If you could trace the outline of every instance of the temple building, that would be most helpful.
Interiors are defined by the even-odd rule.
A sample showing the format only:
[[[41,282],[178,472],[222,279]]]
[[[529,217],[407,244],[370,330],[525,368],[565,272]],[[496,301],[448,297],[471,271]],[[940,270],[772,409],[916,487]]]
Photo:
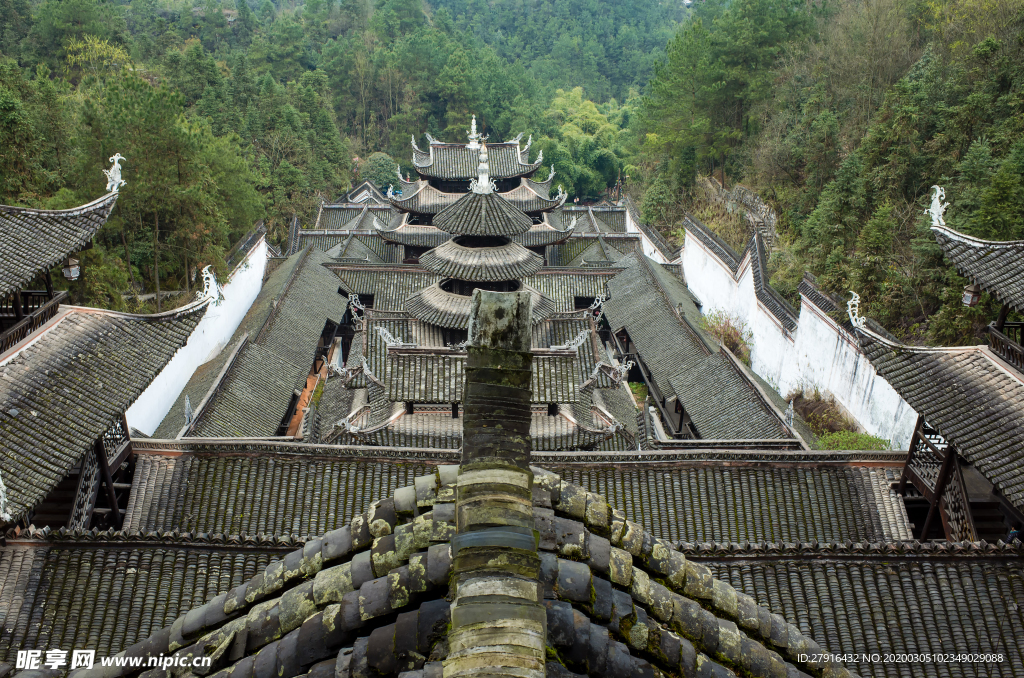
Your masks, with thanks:
[[[969,490],[974,467],[999,502],[1017,508],[1015,403],[994,400],[1016,377],[992,349],[971,348],[969,403],[956,394],[956,364],[897,345],[870,322],[856,330],[867,352],[898,389],[937,384],[916,403],[933,460],[906,450],[826,450],[775,390],[701,327],[702,302],[690,290],[677,257],[628,202],[571,207],[528,140],[491,143],[473,126],[467,143],[413,143],[412,171],[389,189],[364,183],[291,228],[288,244],[269,258],[258,294],[225,346],[197,368],[150,437],[129,429],[123,412],[186,340],[209,304],[209,295],[166,315],[134,316],[65,305],[0,357],[0,492],[9,515],[0,552],[0,677],[102,676],[280,678],[641,677],[1024,676],[1021,545],[958,527],[943,539],[920,539],[928,511],[915,482],[951,458]],[[885,653],[1001,654],[1002,661],[940,664],[886,662]],[[51,649],[96,651],[93,671],[42,665]],[[70,239],[34,270],[40,274],[84,242]],[[764,295],[783,325],[792,311],[766,287]],[[966,524],[944,501],[933,525]],[[15,666],[25,650],[41,651],[39,666]],[[162,655],[188,663],[162,669],[147,662]],[[10,289],[29,289],[33,273],[13,277]],[[980,408],[997,406],[998,419],[987,429]],[[117,655],[126,665],[99,668],[99,658]],[[846,653],[843,664],[818,654]]]

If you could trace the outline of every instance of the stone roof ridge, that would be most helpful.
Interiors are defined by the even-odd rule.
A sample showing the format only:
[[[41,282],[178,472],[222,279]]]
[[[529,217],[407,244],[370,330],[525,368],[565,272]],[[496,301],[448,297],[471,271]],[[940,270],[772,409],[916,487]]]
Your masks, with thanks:
[[[996,241],[984,239],[957,231],[947,226],[931,226],[930,230],[943,234],[952,239],[967,244],[988,249],[1019,248],[1024,248],[1024,240]]]
[[[459,466],[441,466],[355,516],[350,524],[310,540],[234,588],[179,616],[173,623],[124,650],[118,656],[211,656],[211,674],[224,678],[239,670],[246,676],[267,663],[283,678],[301,674],[350,677],[375,670],[393,673],[407,665],[419,676],[437,676],[451,609],[443,597],[456,556],[449,542],[455,535],[455,495]],[[573,619],[587,626],[582,648],[585,658],[587,646],[617,648],[616,661],[631,669],[615,675],[647,675],[648,660],[663,670],[688,674],[703,662],[719,676],[727,666],[754,676],[787,675],[787,664],[814,676],[853,676],[837,662],[802,663],[799,656],[819,654],[824,649],[797,628],[724,581],[714,578],[709,569],[628,520],[600,496],[533,466],[534,480],[534,514],[540,538],[541,580],[554,648],[570,660],[573,656]],[[113,668],[109,675],[130,675],[131,667]],[[605,633],[589,622],[589,616],[608,627]],[[69,675],[84,678],[88,673],[79,669]],[[631,657],[634,650],[651,659]]]
[[[51,268],[91,239],[107,220],[119,195],[116,190],[93,201],[74,208],[62,210],[50,210],[0,205],[0,299],[28,283],[38,274]]]

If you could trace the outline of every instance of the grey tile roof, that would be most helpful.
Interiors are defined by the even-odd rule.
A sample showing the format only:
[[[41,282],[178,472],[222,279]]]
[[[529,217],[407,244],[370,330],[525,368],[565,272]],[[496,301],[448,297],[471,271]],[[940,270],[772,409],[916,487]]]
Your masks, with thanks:
[[[618,261],[622,255],[634,252],[641,252],[640,237],[635,234],[614,234],[577,233],[552,249],[550,257],[550,264],[556,266],[579,266],[583,260],[598,261],[604,256],[613,262]]]
[[[386,224],[389,220],[392,212],[390,205],[386,204],[380,205],[344,203],[346,204],[321,204],[314,230],[349,230],[355,228],[360,228],[364,230],[372,230],[372,221],[363,219],[364,211]]]
[[[292,457],[201,455],[170,458],[144,454],[139,456],[130,503],[125,519],[125,529],[162,532],[171,531],[249,536],[264,534],[285,535],[301,538],[322,534],[348,524],[354,516],[368,509],[373,500],[390,495],[399,487],[412,483],[414,477],[431,471],[431,465],[413,462],[400,463],[353,459],[313,459]]]
[[[522,279],[535,274],[543,265],[543,258],[519,244],[512,241],[500,246],[478,247],[468,247],[458,243],[454,240],[450,240],[420,256],[420,264],[439,276],[471,281],[501,281]]]
[[[532,219],[496,192],[484,194],[470,192],[463,195],[455,202],[438,213],[433,219],[433,225],[440,230],[457,235],[494,235],[511,236],[520,235],[530,230],[533,225]]]
[[[450,466],[414,480],[353,518],[350,524],[312,540],[244,582],[177,617],[143,641],[125,649],[125,656],[142,657],[171,654],[214,657],[215,675],[263,675],[264,670],[286,677],[302,674],[351,678],[373,672],[390,676],[407,667],[415,678],[436,678],[448,653],[449,605],[445,598],[455,558],[450,542],[455,534],[455,486],[458,469]],[[798,676],[823,668],[837,678],[853,676],[835,661],[814,669],[799,655],[818,653],[822,648],[806,634],[731,585],[715,579],[710,569],[678,552],[609,505],[602,497],[536,468],[533,518],[539,538],[540,567],[528,576],[546,601],[546,644],[573,671],[640,678],[658,671],[677,675],[732,676],[736,670],[754,676]],[[53,606],[45,599],[36,601],[35,609],[53,609],[47,624],[90,618],[93,623],[80,625],[86,638],[98,625],[91,600],[84,614]],[[213,590],[208,581],[198,587],[191,579],[194,600]],[[173,616],[160,597],[158,608],[165,620]],[[245,645],[230,649],[238,632],[246,637]],[[177,558],[185,579],[189,577],[188,561]],[[123,570],[137,579],[148,569]],[[133,591],[142,596],[151,590],[142,585]],[[197,564],[196,576],[208,572]]]
[[[115,544],[85,544],[65,545],[12,545],[0,550],[0,582],[4,582],[5,605],[0,616],[0,661],[14,662],[18,649],[94,649],[97,657],[111,655],[170,625],[179,615],[248,580],[285,554],[255,550],[189,548],[142,544],[126,547]]]
[[[468,148],[463,144],[431,144],[428,152],[417,152],[414,148],[413,163],[416,172],[421,176],[443,179],[466,180],[478,178],[479,150]],[[498,179],[532,175],[540,166],[541,162],[529,163],[520,150],[518,143],[487,144],[489,171],[491,178]]]
[[[704,336],[698,328],[700,314],[684,284],[643,255],[635,254],[623,261],[629,266],[606,284],[611,296],[603,306],[613,332],[625,327],[661,392],[679,397],[701,437],[709,439],[774,439],[791,437],[778,418],[762,400],[752,385],[712,339]],[[678,307],[682,315],[675,315]]]
[[[420,214],[437,214],[463,197],[461,193],[445,193],[425,182],[416,187],[415,191],[390,199],[391,204],[400,210]],[[534,213],[553,210],[563,204],[565,196],[554,200],[547,198],[547,188],[535,189],[539,185],[523,177],[520,185],[509,191],[500,193],[501,197],[523,212]]]
[[[117,192],[112,192],[90,203],[68,210],[41,210],[0,205],[0,298],[4,298],[29,283],[38,275],[52,268],[70,253],[75,252],[92,239],[93,235],[107,220],[118,196]]]
[[[329,252],[341,246],[347,249],[340,251],[352,251],[355,258],[363,258],[362,249],[368,250],[378,259],[383,262],[397,262],[397,252],[394,245],[384,240],[375,233],[353,232],[345,231],[301,230],[297,234],[297,247],[292,254],[296,253],[307,247],[312,247],[323,252]]]
[[[36,505],[62,480],[87,452],[91,454],[94,441],[115,424],[185,342],[207,309],[208,299],[173,311],[148,317],[75,307],[63,307],[54,320],[0,359],[0,469],[7,489],[9,512],[17,518]]]
[[[217,392],[198,416],[192,432],[193,436],[235,437],[274,436],[288,408],[294,390],[301,390],[312,365],[315,351],[326,321],[340,322],[347,308],[347,299],[338,293],[338,279],[322,265],[332,260],[319,250],[308,249],[295,256],[298,260],[291,271],[275,271],[275,275],[286,272],[291,273],[274,300],[263,324],[241,351]]]
[[[991,241],[975,238],[946,227],[933,227],[932,231],[947,257],[960,273],[993,294],[1002,302],[1019,312],[1024,312],[1024,240],[1012,241]]]
[[[353,231],[343,242],[328,250],[326,254],[333,259],[376,264],[386,263],[374,250],[379,249],[368,246],[369,242],[368,238],[357,237]]]
[[[680,467],[638,464],[615,467],[558,466],[553,464],[548,468],[590,491],[600,493],[625,512],[626,516],[658,537],[669,541],[738,543],[767,541],[773,543],[846,541],[887,543],[910,538],[910,526],[902,503],[888,485],[899,480],[900,469],[857,466],[824,466],[812,468],[705,465]]]
[[[859,655],[846,666],[864,676],[1024,676],[1024,654],[1020,641],[1020,630],[1024,625],[1021,609],[1013,610],[1010,603],[1024,599],[1024,577],[1018,563],[1010,559],[965,558],[958,560],[892,557],[867,560],[829,560],[826,553],[811,559],[704,561],[717,578],[750,595],[761,605],[793,621],[801,631],[827,646],[848,648]],[[885,662],[886,654],[929,655],[987,653],[1003,654],[1003,662],[953,662],[926,661],[895,664]],[[860,661],[860,655],[878,654],[876,661]]]
[[[1024,508],[1024,376],[1000,360],[985,346],[934,348],[905,346],[868,330],[860,330],[858,334],[860,345],[880,375],[888,381],[901,397],[965,457],[1018,508]]]

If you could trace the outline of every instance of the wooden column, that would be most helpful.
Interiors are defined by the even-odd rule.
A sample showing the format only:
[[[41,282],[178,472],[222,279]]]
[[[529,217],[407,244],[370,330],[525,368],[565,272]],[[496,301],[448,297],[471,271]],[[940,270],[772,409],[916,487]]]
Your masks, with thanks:
[[[1002,332],[1009,312],[1010,308],[1008,304],[1003,304],[995,322],[994,326],[997,331]]]
[[[946,486],[954,468],[957,453],[955,448],[951,445],[947,445],[945,452],[945,457],[939,471],[935,486],[934,492],[928,514],[923,529],[921,539],[927,539],[932,525],[939,511],[939,504]]]
[[[16,322],[20,322],[24,317],[23,305],[20,290],[15,290],[13,293],[13,304],[16,318]]]
[[[919,438],[923,435],[922,430],[924,422],[923,415],[919,414],[909,446],[907,459],[902,472],[897,490],[897,494],[901,495],[905,495],[905,487],[909,477],[908,471],[914,456],[915,448]]]
[[[520,678],[544,678],[547,641],[546,620],[533,516],[530,425],[531,421],[531,298],[528,292],[503,293],[478,290],[473,291],[464,397],[462,462],[457,481],[456,512],[457,536],[452,540],[453,578],[456,589],[449,635],[449,654],[443,665],[443,678],[465,678],[471,676],[516,676]]]
[[[101,479],[106,489],[106,494],[110,509],[114,517],[114,524],[117,529],[121,529],[121,517],[116,495],[111,475],[106,452],[102,436],[94,442],[94,452],[100,473]]]
[[[48,269],[45,273],[44,278],[45,287],[47,292],[48,298],[51,301],[54,297],[54,291],[51,273]]]

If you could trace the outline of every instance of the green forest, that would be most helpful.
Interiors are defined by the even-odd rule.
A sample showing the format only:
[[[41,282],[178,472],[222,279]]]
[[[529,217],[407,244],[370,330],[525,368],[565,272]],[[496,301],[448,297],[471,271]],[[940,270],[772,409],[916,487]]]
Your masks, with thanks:
[[[531,134],[573,199],[595,200],[622,180],[648,220],[679,246],[683,213],[694,213],[741,252],[749,234],[734,219],[709,205],[701,181],[712,175],[728,188],[742,182],[778,212],[780,241],[769,262],[773,285],[792,300],[805,269],[833,293],[860,292],[864,311],[907,342],[973,343],[998,308],[988,295],[973,309],[959,303],[964,281],[943,261],[924,216],[932,184],[945,186],[950,226],[987,239],[1024,239],[1024,0],[707,0],[692,3],[585,0],[0,0],[0,203],[52,208],[78,205],[103,194],[105,160],[117,151],[126,157],[123,188],[114,215],[82,257],[86,274],[75,292],[80,303],[149,311],[123,293],[190,288],[196,268],[210,263],[223,272],[225,252],[261,219],[273,243],[282,243],[293,215],[310,224],[321,200],[333,200],[362,178],[381,179],[393,162],[410,172],[410,137],[463,140],[472,114],[493,140]]]

